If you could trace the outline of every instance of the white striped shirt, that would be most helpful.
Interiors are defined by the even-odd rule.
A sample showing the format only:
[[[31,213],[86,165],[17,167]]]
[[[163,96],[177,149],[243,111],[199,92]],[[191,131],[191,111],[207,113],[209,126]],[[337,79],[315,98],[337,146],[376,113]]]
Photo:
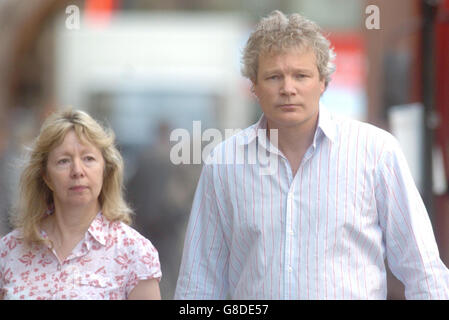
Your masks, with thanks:
[[[407,299],[449,299],[448,271],[440,259],[429,218],[397,140],[387,132],[366,123],[334,116],[320,106],[319,119],[313,142],[306,152],[295,176],[283,154],[271,146],[277,163],[275,174],[261,174],[261,163],[251,164],[247,161],[221,164],[217,161],[204,165],[195,196],[185,239],[183,256],[176,290],[175,299],[331,299],[385,299],[387,294],[385,258],[395,276],[404,283]],[[266,128],[266,121],[263,116],[259,122],[218,145],[211,154],[227,150],[227,157],[237,159],[237,148],[243,148],[248,155],[255,150],[251,145],[255,144],[262,148],[265,132],[257,129]]]

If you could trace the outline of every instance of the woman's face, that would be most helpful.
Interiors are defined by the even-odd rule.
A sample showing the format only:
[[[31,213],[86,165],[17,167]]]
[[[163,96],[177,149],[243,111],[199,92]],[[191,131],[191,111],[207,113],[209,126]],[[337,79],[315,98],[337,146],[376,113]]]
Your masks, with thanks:
[[[101,151],[92,144],[86,141],[80,141],[73,129],[66,134],[62,143],[50,151],[47,162],[46,171],[44,179],[49,188],[53,191],[53,196],[56,208],[69,208],[80,207],[99,206],[98,198],[102,188],[105,163]]]

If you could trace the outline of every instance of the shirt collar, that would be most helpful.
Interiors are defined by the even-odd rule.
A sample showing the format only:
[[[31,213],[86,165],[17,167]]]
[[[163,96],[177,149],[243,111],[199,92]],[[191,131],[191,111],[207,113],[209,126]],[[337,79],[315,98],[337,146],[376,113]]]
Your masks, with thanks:
[[[335,138],[335,134],[336,128],[331,113],[326,109],[324,105],[320,104],[319,109],[318,125],[314,136],[313,145],[315,145],[317,139],[321,132],[330,140],[333,142]],[[266,135],[267,123],[266,117],[263,113],[257,122],[257,123],[246,129],[242,137],[239,142],[242,145],[249,144],[257,138],[262,141],[267,141],[264,139],[260,139],[262,135]]]
[[[101,210],[96,216],[89,227],[87,232],[85,238],[86,239],[87,234],[90,234],[92,238],[105,247],[106,243],[108,228],[108,222],[104,216],[103,216]],[[41,229],[40,233],[44,239],[47,239],[48,237],[47,233],[42,229]]]
[[[253,125],[244,130],[242,135],[238,137],[238,144],[241,145],[247,145],[254,141],[258,135],[262,130],[259,129],[265,129],[266,131],[267,126],[267,122],[266,118],[264,114],[262,114],[258,121]]]
[[[334,122],[332,114],[328,111],[324,105],[320,104],[319,111],[319,116],[317,129],[320,129],[331,142],[334,142],[335,138],[336,130],[336,123]]]
[[[106,245],[106,240],[108,228],[108,224],[105,217],[103,216],[101,211],[100,211],[92,222],[88,229],[88,233],[98,242],[102,245]]]

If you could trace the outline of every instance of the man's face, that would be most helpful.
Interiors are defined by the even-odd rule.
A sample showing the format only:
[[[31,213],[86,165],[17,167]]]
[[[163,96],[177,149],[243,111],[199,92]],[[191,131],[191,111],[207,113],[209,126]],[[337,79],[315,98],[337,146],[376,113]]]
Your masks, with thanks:
[[[257,81],[253,83],[254,87],[254,92],[267,119],[269,128],[287,128],[298,127],[314,129],[316,124],[318,113],[320,96],[325,91],[325,84],[324,79],[320,79],[314,52],[311,50],[304,50],[293,48],[277,54],[261,54],[259,58]]]

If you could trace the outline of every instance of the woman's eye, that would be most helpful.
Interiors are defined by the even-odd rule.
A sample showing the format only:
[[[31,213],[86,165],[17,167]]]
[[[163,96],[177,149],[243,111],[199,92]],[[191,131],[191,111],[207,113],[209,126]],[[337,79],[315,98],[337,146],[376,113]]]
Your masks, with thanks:
[[[95,159],[95,158],[91,156],[87,156],[86,155],[85,160],[91,162],[89,161],[94,161]]]
[[[57,163],[62,165],[65,164],[66,164],[70,161],[68,159],[64,158],[65,159],[61,159],[57,161]]]

